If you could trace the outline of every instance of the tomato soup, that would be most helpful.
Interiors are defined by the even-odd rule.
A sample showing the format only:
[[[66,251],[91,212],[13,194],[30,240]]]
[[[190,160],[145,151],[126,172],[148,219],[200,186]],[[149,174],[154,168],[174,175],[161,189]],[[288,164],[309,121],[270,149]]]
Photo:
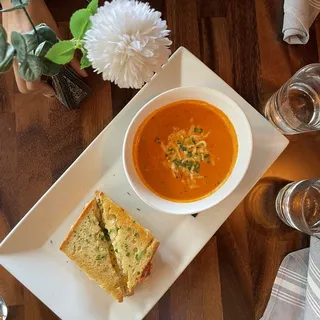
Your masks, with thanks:
[[[161,197],[175,202],[189,202],[203,198],[211,194],[223,184],[230,174],[236,161],[238,150],[237,137],[233,126],[227,116],[217,108],[202,101],[192,100],[185,100],[176,102],[163,107],[150,114],[139,127],[134,139],[133,152],[134,165],[143,183],[152,191]]]

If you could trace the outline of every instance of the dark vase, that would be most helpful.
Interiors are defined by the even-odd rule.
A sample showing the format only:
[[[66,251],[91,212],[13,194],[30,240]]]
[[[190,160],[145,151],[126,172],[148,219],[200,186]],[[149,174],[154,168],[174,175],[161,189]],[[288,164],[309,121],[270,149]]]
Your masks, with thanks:
[[[70,67],[70,66],[66,65],[61,68],[61,70],[59,73],[48,80],[48,83],[54,88],[57,99],[68,109],[76,109],[80,107],[81,103],[92,91],[91,89],[77,73]]]

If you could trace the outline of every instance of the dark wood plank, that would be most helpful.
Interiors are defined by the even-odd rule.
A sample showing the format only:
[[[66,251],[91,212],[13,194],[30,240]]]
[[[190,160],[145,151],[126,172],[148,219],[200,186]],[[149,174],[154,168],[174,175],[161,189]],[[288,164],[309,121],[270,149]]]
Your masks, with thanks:
[[[15,84],[14,80],[11,74],[7,72],[7,74],[2,75],[0,79],[0,114],[5,113],[14,112],[14,96],[13,91],[14,93]]]
[[[2,113],[0,116],[0,169],[2,174],[0,176],[0,208],[7,222],[11,228],[22,218],[17,216],[16,213],[18,209],[18,204],[16,200],[16,185],[11,181],[16,181],[17,150],[16,125],[14,113]]]
[[[237,319],[241,320],[254,319],[254,306],[249,258],[250,243],[247,238],[247,221],[245,217],[242,213],[242,203],[233,213],[230,217],[217,232],[217,238],[219,261],[219,266],[221,281],[223,310],[225,319]]]
[[[115,85],[111,83],[112,101],[112,106],[113,116],[116,116],[131,99],[136,94],[137,90],[133,89],[121,89]]]
[[[90,71],[90,76],[88,82],[94,93],[87,98],[83,103],[81,113],[83,141],[86,146],[93,140],[112,119],[113,115],[112,101],[111,92],[111,83],[103,81],[100,75],[94,74]]]
[[[233,88],[251,104],[255,107],[258,103],[257,88],[257,81],[259,61],[259,53],[257,33],[256,31],[257,27],[255,7],[252,0],[236,1],[238,0],[228,1],[227,13],[228,29],[230,37],[230,49],[233,60],[232,70],[233,74]]]
[[[173,51],[177,49],[178,47],[183,46],[185,47],[198,57],[200,57],[199,42],[199,35],[197,13],[197,8],[196,1],[170,0],[171,1],[166,1],[166,3],[168,27],[171,31],[170,39],[173,41],[172,48]]]
[[[230,39],[228,27],[228,23],[226,18],[205,18],[201,19],[200,28],[201,50],[201,58],[203,62],[220,76],[227,83],[232,86],[233,84],[233,76],[232,72],[233,64],[232,56],[230,50]]]
[[[201,18],[210,17],[208,18],[219,17],[226,17],[227,13],[227,1],[213,1],[201,0],[197,0],[198,16]]]
[[[223,319],[223,312],[221,300],[221,289],[219,268],[217,262],[218,260],[217,241],[215,237],[213,237],[204,248],[187,268],[183,274],[179,277],[170,289],[170,293],[171,297],[170,302],[170,311],[172,319],[177,319],[181,320],[188,319],[190,320],[195,319],[218,319]]]

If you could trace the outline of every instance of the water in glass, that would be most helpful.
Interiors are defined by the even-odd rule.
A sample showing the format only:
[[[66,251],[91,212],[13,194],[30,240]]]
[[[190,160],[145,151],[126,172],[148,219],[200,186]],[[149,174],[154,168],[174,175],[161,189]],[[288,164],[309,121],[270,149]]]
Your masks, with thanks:
[[[293,134],[316,130],[320,130],[320,63],[315,63],[302,68],[270,98],[265,107],[264,111],[266,118],[285,134]]]
[[[320,235],[320,179],[315,179],[313,180],[305,180],[289,184],[282,189],[279,193],[276,200],[276,209],[279,216],[286,224],[301,231],[311,235]]]

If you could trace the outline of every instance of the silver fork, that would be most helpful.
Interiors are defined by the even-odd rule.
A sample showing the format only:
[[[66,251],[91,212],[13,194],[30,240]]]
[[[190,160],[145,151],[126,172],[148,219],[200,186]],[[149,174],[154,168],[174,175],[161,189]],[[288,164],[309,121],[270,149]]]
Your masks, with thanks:
[[[0,296],[0,319],[2,320],[6,320],[6,319],[8,315],[8,308],[2,296]]]

